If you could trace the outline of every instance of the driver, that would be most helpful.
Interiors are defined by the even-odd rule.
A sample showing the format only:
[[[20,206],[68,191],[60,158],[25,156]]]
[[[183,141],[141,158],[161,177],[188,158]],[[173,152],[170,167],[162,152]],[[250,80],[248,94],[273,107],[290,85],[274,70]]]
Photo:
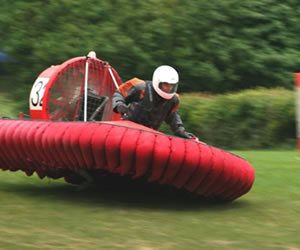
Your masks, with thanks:
[[[178,85],[179,77],[177,71],[170,66],[162,65],[155,69],[153,74],[152,81],[144,81],[138,78],[134,78],[122,84],[118,90],[117,89],[113,96],[113,111],[122,114],[123,119],[132,121],[151,128],[157,130],[164,120],[169,125],[175,135],[180,137],[189,139],[195,137],[190,133],[186,132],[179,114],[178,115],[179,97],[176,93]]]

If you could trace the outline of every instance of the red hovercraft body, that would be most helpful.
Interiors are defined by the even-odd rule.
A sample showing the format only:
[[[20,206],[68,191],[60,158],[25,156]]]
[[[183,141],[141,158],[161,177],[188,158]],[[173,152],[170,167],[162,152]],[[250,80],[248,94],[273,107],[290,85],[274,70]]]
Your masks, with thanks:
[[[230,153],[198,141],[184,139],[166,135],[162,133],[132,122],[120,120],[120,116],[112,111],[112,96],[116,88],[122,83],[118,74],[108,63],[96,58],[93,52],[87,57],[78,57],[69,60],[60,65],[50,67],[41,73],[33,85],[30,96],[30,120],[21,120],[0,119],[0,169],[13,171],[22,170],[29,176],[36,172],[40,178],[48,177],[56,179],[64,177],[67,182],[77,183],[74,173],[85,171],[95,173],[104,172],[130,176],[134,178],[144,178],[151,182],[172,186],[209,198],[227,201],[233,200],[247,193],[252,187],[255,177],[254,169],[245,159]]]

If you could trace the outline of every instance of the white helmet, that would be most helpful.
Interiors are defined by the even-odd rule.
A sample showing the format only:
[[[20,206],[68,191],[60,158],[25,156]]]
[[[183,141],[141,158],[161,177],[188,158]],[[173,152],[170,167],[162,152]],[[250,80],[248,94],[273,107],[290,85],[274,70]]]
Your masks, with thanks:
[[[154,90],[155,90],[158,95],[165,99],[170,99],[176,94],[179,78],[178,74],[176,70],[170,66],[166,65],[162,65],[157,68],[156,69],[153,74],[152,82]]]

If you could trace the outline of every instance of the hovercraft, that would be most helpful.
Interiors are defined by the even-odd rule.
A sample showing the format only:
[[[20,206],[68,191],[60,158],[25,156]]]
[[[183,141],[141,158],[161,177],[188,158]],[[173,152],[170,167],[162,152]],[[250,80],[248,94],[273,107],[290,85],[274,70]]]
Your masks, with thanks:
[[[55,66],[51,66],[40,74],[34,83],[30,95],[30,119],[24,119],[22,115],[19,119],[0,119],[0,169],[14,171],[22,170],[29,176],[35,173],[41,178],[47,177],[55,179],[63,177],[68,183],[79,184],[83,180],[77,177],[84,173],[95,174],[105,172],[133,178],[138,178],[159,184],[172,186],[208,198],[227,201],[233,200],[247,193],[251,188],[255,179],[254,169],[245,159],[197,140],[180,138],[168,135],[141,125],[129,121],[121,120],[120,116],[112,111],[112,95],[122,82],[117,72],[109,63],[96,58],[95,53],[91,53],[86,57],[77,57]]]

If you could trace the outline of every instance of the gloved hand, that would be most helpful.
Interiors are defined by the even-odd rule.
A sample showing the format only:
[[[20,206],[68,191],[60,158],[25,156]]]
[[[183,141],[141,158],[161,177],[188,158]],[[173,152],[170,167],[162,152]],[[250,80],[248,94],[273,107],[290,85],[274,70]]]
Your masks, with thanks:
[[[193,134],[186,132],[184,127],[183,126],[179,126],[176,131],[175,134],[176,136],[188,139],[195,138],[196,138]]]
[[[122,103],[123,104],[118,105],[117,108],[117,112],[123,114],[129,113],[128,112],[129,109],[127,105]]]

